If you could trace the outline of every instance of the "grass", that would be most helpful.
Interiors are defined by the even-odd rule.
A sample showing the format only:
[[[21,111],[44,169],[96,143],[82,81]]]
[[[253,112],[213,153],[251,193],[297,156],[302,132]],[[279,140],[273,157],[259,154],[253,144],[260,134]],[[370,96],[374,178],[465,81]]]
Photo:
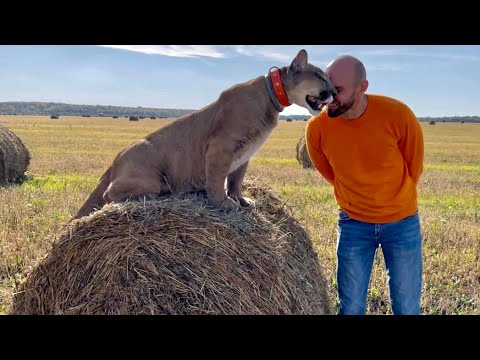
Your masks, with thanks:
[[[126,119],[63,117],[54,121],[46,117],[0,116],[0,123],[16,133],[30,150],[32,159],[28,174],[29,178],[23,185],[0,189],[0,314],[6,311],[16,286],[28,270],[47,253],[61,228],[78,209],[118,152],[131,143],[167,123],[164,119],[131,122]],[[425,140],[425,169],[419,185],[419,205],[424,241],[424,280],[422,310],[423,314],[480,314],[480,124],[437,123],[434,127],[422,122]],[[247,178],[257,178],[268,184],[292,209],[295,216],[310,234],[329,282],[332,296],[336,295],[335,266],[336,228],[336,207],[331,186],[314,170],[303,170],[295,159],[296,143],[304,131],[306,122],[281,122],[251,162],[247,174]],[[381,250],[375,260],[368,297],[367,314],[390,314],[391,310]]]

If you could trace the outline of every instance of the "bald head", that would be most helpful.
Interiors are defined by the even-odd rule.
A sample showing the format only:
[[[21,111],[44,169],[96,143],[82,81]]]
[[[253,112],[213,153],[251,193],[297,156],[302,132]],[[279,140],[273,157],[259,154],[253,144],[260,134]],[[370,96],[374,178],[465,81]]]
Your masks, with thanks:
[[[340,74],[342,74],[344,78],[350,78],[355,87],[361,81],[366,79],[366,70],[362,62],[356,58],[350,55],[343,55],[338,57],[328,64],[325,71],[328,75],[332,77],[336,77]]]

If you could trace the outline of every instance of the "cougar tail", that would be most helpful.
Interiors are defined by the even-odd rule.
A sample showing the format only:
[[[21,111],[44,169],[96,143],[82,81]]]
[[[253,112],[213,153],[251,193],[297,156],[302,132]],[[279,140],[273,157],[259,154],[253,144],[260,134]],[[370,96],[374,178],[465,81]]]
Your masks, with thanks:
[[[110,181],[111,166],[109,167],[102,177],[99,184],[97,186],[74,216],[72,220],[80,218],[91,213],[95,208],[99,208],[106,203],[103,197],[103,195],[109,185]]]

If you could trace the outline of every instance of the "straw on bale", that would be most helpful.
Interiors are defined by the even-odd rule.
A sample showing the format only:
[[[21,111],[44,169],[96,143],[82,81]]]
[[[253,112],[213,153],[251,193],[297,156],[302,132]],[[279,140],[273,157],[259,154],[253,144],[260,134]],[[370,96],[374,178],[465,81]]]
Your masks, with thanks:
[[[22,181],[26,178],[25,172],[26,172],[30,162],[30,154],[28,148],[23,143],[20,138],[8,129],[0,125],[0,186],[4,186],[10,184],[18,183]]]
[[[303,168],[315,168],[308,153],[306,145],[305,136],[302,136],[299,140],[296,147],[296,156],[298,161]]]
[[[322,269],[307,233],[291,215],[282,202],[268,191],[250,184],[245,193],[257,201],[255,209],[227,213],[208,206],[205,193],[184,194],[152,201],[105,205],[102,209],[86,217],[73,221],[60,235],[51,252],[32,270],[15,295],[9,313],[14,314],[331,314],[331,301]]]

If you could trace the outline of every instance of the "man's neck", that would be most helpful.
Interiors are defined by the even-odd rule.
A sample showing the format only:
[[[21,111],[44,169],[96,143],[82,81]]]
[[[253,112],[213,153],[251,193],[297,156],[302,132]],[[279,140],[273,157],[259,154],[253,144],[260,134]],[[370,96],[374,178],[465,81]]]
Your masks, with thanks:
[[[362,95],[359,101],[354,105],[357,105],[353,107],[343,114],[342,117],[347,120],[354,120],[359,118],[363,115],[367,108],[368,104],[368,97],[366,94],[362,94]]]

